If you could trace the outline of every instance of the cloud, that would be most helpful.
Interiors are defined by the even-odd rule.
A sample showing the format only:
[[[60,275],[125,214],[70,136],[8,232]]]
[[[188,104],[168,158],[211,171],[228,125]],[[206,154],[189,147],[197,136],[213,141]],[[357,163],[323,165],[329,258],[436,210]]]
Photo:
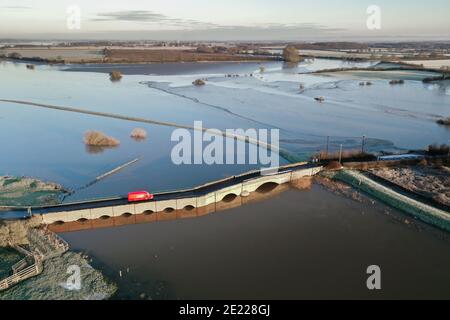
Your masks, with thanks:
[[[27,10],[32,9],[32,7],[26,6],[1,6],[2,9],[20,10]]]
[[[147,30],[146,36],[161,40],[161,36],[171,39],[175,39],[222,40],[226,39],[233,40],[259,40],[263,39],[278,40],[292,40],[304,37],[335,33],[346,29],[332,28],[322,25],[311,23],[287,24],[273,23],[269,23],[253,25],[222,25],[189,19],[184,19],[172,18],[162,14],[144,10],[131,10],[129,11],[122,11],[99,13],[92,21],[100,22],[105,21],[123,21],[143,23],[146,25],[158,25],[157,33],[153,30]],[[137,30],[135,31],[126,31],[129,35],[142,33],[145,30]],[[115,30],[110,32],[120,33],[120,31]]]
[[[101,13],[97,14],[97,18],[91,20],[94,21],[134,21],[145,22],[164,21],[168,19],[168,17],[164,15],[151,12],[153,11],[137,10],[132,10],[130,11],[121,11],[105,13]]]
[[[321,25],[305,23],[305,24],[288,25],[278,24],[274,24],[247,26],[241,26],[237,25],[231,26],[217,26],[213,28],[192,30],[162,30],[153,36],[171,39],[213,40],[226,40],[249,41],[254,40],[258,41],[275,40],[284,41],[311,40],[324,37],[334,38],[347,30],[339,28],[331,28]]]
[[[172,18],[162,14],[150,11],[144,10],[130,10],[126,11],[122,11],[110,12],[98,13],[96,17],[90,20],[97,22],[112,21],[137,22],[142,23],[164,25],[170,27],[192,28],[211,27],[215,26],[214,24],[198,21],[190,19],[182,19]]]
[[[298,23],[294,24],[272,23],[266,23],[239,25],[224,25],[189,19],[173,18],[156,12],[145,10],[125,10],[127,11],[104,12],[98,13],[90,19],[91,23],[88,32],[83,29],[78,32],[63,32],[56,34],[33,34],[32,38],[42,37],[40,39],[87,40],[101,39],[106,40],[155,40],[159,41],[168,40],[182,40],[193,41],[198,40],[215,41],[289,41],[331,39],[340,38],[348,33],[347,29],[329,27],[324,25],[313,23]],[[125,29],[119,24],[113,22],[128,22]],[[9,32],[8,37],[13,36]],[[112,23],[103,24],[108,21]]]

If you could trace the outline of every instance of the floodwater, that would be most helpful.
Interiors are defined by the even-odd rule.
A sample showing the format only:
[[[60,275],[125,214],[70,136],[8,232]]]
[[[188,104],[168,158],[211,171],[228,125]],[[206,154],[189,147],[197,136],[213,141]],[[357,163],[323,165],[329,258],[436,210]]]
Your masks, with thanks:
[[[362,203],[336,195],[314,185],[312,190],[300,191],[296,189],[272,190],[267,199],[200,217],[75,232],[61,234],[70,244],[72,249],[86,252],[94,258],[94,266],[101,268],[119,287],[115,299],[310,299],[314,298],[333,299],[409,299],[450,298],[450,238],[444,233],[415,221],[399,212],[367,199]],[[366,288],[367,268],[374,264],[381,268],[381,291],[371,291]]]
[[[424,84],[419,79],[427,75],[415,72],[403,72],[391,74],[351,72],[331,74],[311,74],[312,71],[334,68],[366,67],[374,63],[345,62],[337,60],[316,59],[296,65],[287,65],[280,62],[254,63],[190,63],[142,65],[102,65],[57,67],[38,65],[35,70],[26,70],[24,63],[0,62],[0,98],[22,100],[171,122],[191,126],[197,121],[202,121],[205,128],[232,129],[280,129],[280,147],[289,152],[291,159],[304,160],[317,151],[324,150],[329,135],[330,151],[338,150],[341,144],[346,149],[360,149],[362,137],[366,135],[366,148],[372,151],[423,148],[433,143],[447,143],[450,138],[450,130],[435,123],[437,118],[450,115],[450,83]],[[175,144],[170,138],[175,128],[152,125],[0,102],[0,174],[31,176],[59,183],[76,192],[64,201],[122,195],[131,190],[146,189],[156,192],[191,187],[213,180],[259,168],[262,164],[242,165],[197,165],[175,166],[171,159],[171,151]],[[102,131],[120,140],[120,146],[114,149],[94,150],[86,148],[83,143],[83,134],[90,129]],[[135,158],[140,159],[137,163],[87,188],[82,188],[97,177]],[[130,139],[129,134],[134,127],[142,127],[148,131],[148,140],[138,142]],[[120,82],[112,83],[107,74],[112,68],[121,70],[126,74]],[[407,79],[404,85],[392,86],[387,83],[390,78]],[[202,87],[191,86],[192,81],[199,78],[207,79],[207,85]],[[373,86],[359,86],[361,80],[372,80]],[[318,96],[324,96],[324,103],[318,103],[313,99]],[[288,162],[282,158],[280,164]]]
[[[128,224],[129,220],[100,222],[104,228],[63,233],[73,249],[87,252],[94,257],[94,264],[119,284],[118,298],[184,299],[351,298],[450,298],[450,243],[447,235],[410,218],[377,202],[367,201],[361,203],[335,195],[317,186],[308,191],[291,189],[281,193],[273,190],[265,200],[191,219],[172,219],[144,224]],[[195,120],[203,121],[203,127],[223,129],[276,128],[280,130],[280,146],[299,159],[307,159],[311,154],[325,148],[326,137],[330,135],[330,150],[360,148],[363,135],[370,151],[423,148],[432,143],[448,143],[450,130],[436,124],[436,118],[450,115],[450,83],[424,84],[419,80],[426,75],[415,72],[381,73],[342,72],[333,74],[311,74],[315,70],[361,66],[369,64],[316,59],[293,66],[275,62],[262,65],[255,63],[179,64],[136,66],[85,66],[53,67],[40,65],[34,70],[27,70],[24,64],[0,63],[0,99],[16,99],[177,123],[192,126]],[[67,201],[125,194],[131,190],[146,189],[154,192],[186,188],[254,169],[262,165],[174,165],[171,158],[173,128],[0,102],[0,174],[31,176],[56,182],[76,191]],[[85,148],[82,134],[91,129],[99,130],[120,140],[120,147],[95,151]],[[382,273],[382,291],[369,291],[366,286],[366,268],[371,265],[380,265]],[[96,177],[137,157],[140,161],[84,189]],[[148,139],[139,142],[128,137],[135,126],[148,130]],[[106,73],[112,68],[123,70],[125,75],[121,82],[111,83]],[[406,79],[405,85],[393,86],[388,84],[389,79]],[[197,78],[206,79],[206,86],[195,87],[190,83]],[[361,86],[360,81],[372,81],[372,86]],[[325,97],[323,104],[313,100],[317,96]],[[149,221],[153,216],[139,218]]]

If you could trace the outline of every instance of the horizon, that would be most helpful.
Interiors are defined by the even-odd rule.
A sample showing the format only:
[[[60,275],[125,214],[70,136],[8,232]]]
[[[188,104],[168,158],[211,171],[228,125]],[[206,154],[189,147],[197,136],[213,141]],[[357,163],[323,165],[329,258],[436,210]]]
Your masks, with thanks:
[[[37,41],[41,40],[70,41],[108,40],[113,41],[135,41],[139,40],[156,41],[278,41],[283,42],[340,41],[374,42],[387,41],[391,42],[408,41],[450,41],[450,20],[446,18],[450,9],[450,3],[442,0],[431,0],[424,6],[420,1],[406,1],[402,0],[392,3],[386,0],[381,0],[377,2],[348,0],[343,3],[329,0],[322,0],[314,2],[287,0],[277,3],[265,0],[250,0],[243,3],[231,0],[224,4],[210,3],[204,0],[184,1],[177,0],[167,1],[156,0],[149,3],[142,0],[136,0],[126,3],[108,3],[103,0],[92,1],[80,0],[74,2],[65,0],[55,3],[49,0],[43,0],[36,4],[29,0],[4,0],[0,7],[2,14],[0,21],[0,39],[7,39]],[[375,13],[369,8],[373,5],[379,6],[379,28],[368,29],[367,22]],[[69,20],[79,15],[80,20],[73,28],[69,28]]]

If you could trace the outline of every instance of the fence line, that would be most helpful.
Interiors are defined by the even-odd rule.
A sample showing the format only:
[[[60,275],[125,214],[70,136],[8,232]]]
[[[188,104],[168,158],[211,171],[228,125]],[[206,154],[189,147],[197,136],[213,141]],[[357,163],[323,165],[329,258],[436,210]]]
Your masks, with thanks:
[[[20,282],[35,276],[41,273],[43,269],[42,262],[42,261],[39,256],[35,255],[34,257],[35,261],[36,262],[32,265],[4,279],[0,281],[0,291],[5,290],[11,287]]]
[[[56,250],[54,253],[47,255],[42,254],[36,247],[36,251],[32,253],[18,245],[13,245],[12,247],[26,256],[26,257],[15,264],[11,267],[13,274],[5,279],[0,280],[0,291],[5,290],[25,280],[40,274],[43,270],[43,261],[45,260],[61,254],[69,250],[69,244],[63,239],[55,233],[45,228],[40,230],[42,235],[50,244],[54,246]],[[33,257],[34,263],[27,267],[27,258]]]

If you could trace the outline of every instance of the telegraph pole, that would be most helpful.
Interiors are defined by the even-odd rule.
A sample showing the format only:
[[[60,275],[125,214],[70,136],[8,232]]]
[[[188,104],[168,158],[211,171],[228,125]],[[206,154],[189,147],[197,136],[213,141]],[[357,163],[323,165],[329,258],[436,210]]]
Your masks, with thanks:
[[[362,140],[362,153],[364,153],[365,145],[365,141],[366,137],[367,136],[363,135]]]

